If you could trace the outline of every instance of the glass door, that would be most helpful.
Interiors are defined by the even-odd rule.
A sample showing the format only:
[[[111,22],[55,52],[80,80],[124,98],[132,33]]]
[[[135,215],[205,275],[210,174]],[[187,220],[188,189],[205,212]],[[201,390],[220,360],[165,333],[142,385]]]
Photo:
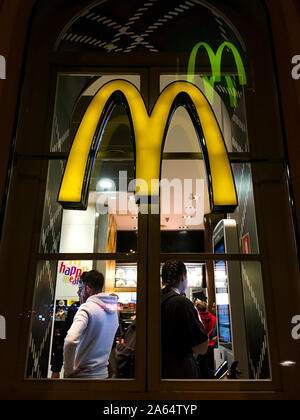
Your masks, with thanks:
[[[145,111],[149,117],[163,96],[164,90],[174,82],[187,81],[188,76],[166,69],[97,74],[59,74],[58,78],[51,146],[49,156],[41,237],[36,257],[37,265],[27,361],[26,378],[68,380],[63,371],[63,347],[66,334],[79,307],[78,296],[78,283],[83,273],[96,270],[104,274],[104,294],[116,297],[119,323],[109,356],[107,377],[94,385],[105,390],[114,389],[116,381],[128,379],[119,383],[121,389],[143,390],[205,389],[213,379],[215,387],[223,388],[224,384],[220,379],[236,379],[225,384],[237,383],[236,380],[270,379],[269,353],[254,199],[250,165],[244,157],[249,149],[246,131],[235,137],[237,107],[246,127],[245,103],[242,94],[234,111],[226,106],[226,102],[216,91],[211,100],[211,109],[224,138],[235,182],[239,205],[229,212],[212,212],[209,164],[205,149],[189,113],[188,103],[181,102],[172,113],[163,142],[157,192],[146,196],[138,193],[148,181],[139,177],[142,172],[139,157],[142,149],[134,137],[136,112],[129,102],[121,101],[112,108],[99,134],[99,143],[86,187],[87,198],[83,209],[71,208],[58,202],[66,160],[70,160],[74,139],[99,92],[112,81],[124,80],[137,89],[136,94],[145,104]],[[183,291],[174,283],[171,288],[182,298],[190,313],[185,320],[174,318],[169,325],[163,325],[163,307],[161,303],[165,288],[161,273],[166,261],[184,262],[187,282]],[[189,352],[198,373],[196,378],[181,376],[171,369],[167,376],[163,373],[165,360],[161,333],[165,328],[174,330],[174,337],[169,336],[166,346],[171,349],[181,346],[183,352]],[[191,85],[205,93],[203,77],[198,76]],[[204,342],[194,342],[195,329],[202,327]],[[133,329],[135,337],[129,355],[126,340]],[[131,356],[130,369],[123,369],[127,356]],[[193,349],[208,341],[207,351]],[[152,154],[150,148],[143,165],[148,165]],[[211,331],[203,330],[209,316]],[[188,340],[195,344],[188,350]],[[208,370],[208,351],[210,363]]]
[[[231,109],[229,98],[224,98],[216,90],[210,100],[210,104],[222,133],[233,172],[239,204],[234,211],[216,213],[211,211],[208,162],[188,110],[183,106],[178,107],[172,115],[165,138],[162,156],[160,187],[160,204],[153,207],[148,221],[149,295],[148,305],[149,345],[149,387],[153,390],[196,390],[244,387],[254,386],[252,380],[259,380],[262,387],[269,387],[271,375],[264,297],[264,289],[256,221],[254,191],[252,181],[252,168],[247,159],[249,149],[247,131],[237,130],[237,121],[247,127],[245,103],[242,91],[238,98],[238,103]],[[166,286],[162,272],[170,261],[185,263],[187,282],[183,291],[175,281],[171,289],[189,301],[187,305],[189,312],[194,305],[194,313],[186,315],[183,307],[176,308],[182,316],[174,314],[166,316],[166,310],[163,303]],[[175,81],[187,81],[188,75],[184,73],[174,73],[168,69],[153,72],[151,80],[156,80],[157,98],[169,84]],[[194,352],[187,342],[197,336],[197,327],[191,327],[194,316],[199,317],[208,338],[207,350],[201,353]],[[189,351],[198,371],[196,376],[188,376],[187,372],[179,372],[177,368]],[[193,82],[204,93],[205,88],[203,79],[200,74]],[[173,356],[176,363],[165,375],[165,366]],[[169,331],[167,341],[162,331]]]
[[[50,150],[48,156],[47,175],[41,233],[37,251],[32,310],[25,377],[29,379],[55,379],[58,387],[71,378],[73,387],[74,379],[93,379],[98,389],[109,390],[116,388],[115,382],[122,379],[118,385],[119,389],[145,390],[146,384],[146,321],[147,283],[146,279],[147,257],[147,220],[139,215],[139,207],[135,200],[135,147],[131,129],[130,116],[122,101],[111,110],[97,139],[98,144],[87,183],[87,200],[81,209],[63,206],[58,202],[60,189],[65,169],[78,131],[84,125],[84,116],[89,113],[91,103],[100,89],[115,80],[124,80],[146,95],[148,81],[146,70],[136,69],[128,72],[113,71],[94,74],[70,73],[57,73],[57,87]],[[84,375],[67,375],[64,369],[66,361],[64,347],[67,336],[82,303],[79,296],[80,282],[86,273],[90,273],[94,270],[103,274],[104,282],[102,289],[103,298],[113,300],[113,310],[117,312],[118,324],[116,331],[108,330],[105,336],[109,342],[110,351],[105,362],[105,371],[103,377],[94,377],[91,371]],[[73,174],[74,180],[80,168],[76,165]],[[127,341],[129,335],[133,337],[129,345]],[[108,319],[112,308],[106,310]]]

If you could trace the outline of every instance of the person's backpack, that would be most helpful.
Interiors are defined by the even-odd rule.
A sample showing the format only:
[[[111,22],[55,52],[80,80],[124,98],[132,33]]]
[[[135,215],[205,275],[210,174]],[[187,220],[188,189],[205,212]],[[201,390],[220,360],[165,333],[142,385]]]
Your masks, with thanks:
[[[135,370],[135,358],[136,336],[136,326],[135,321],[127,328],[125,335],[124,342],[117,345],[115,349],[115,361],[116,359],[118,378],[133,378]]]

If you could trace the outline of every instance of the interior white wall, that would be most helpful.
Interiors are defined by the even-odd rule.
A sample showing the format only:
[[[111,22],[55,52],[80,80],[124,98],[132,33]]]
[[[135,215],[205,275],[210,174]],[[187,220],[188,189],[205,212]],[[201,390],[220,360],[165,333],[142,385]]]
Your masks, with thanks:
[[[212,106],[213,110],[215,114],[224,138],[228,153],[232,151],[232,145],[231,122],[226,107],[218,93],[214,90],[214,98]],[[188,76],[183,74],[178,75],[174,74],[161,74],[160,77],[160,89],[161,91],[167,86],[171,83],[177,80],[182,80],[186,81]],[[205,95],[204,83],[202,77],[195,75],[194,78],[194,83],[202,92]],[[192,148],[196,149],[196,141],[198,141],[193,125],[191,123],[189,130],[191,138],[196,139],[190,142],[195,142],[195,146],[192,146]],[[175,149],[178,142],[173,140],[172,148]],[[186,152],[193,152],[199,150],[188,150],[187,148]],[[168,151],[176,152],[176,150],[164,150],[170,152]],[[172,126],[172,121],[169,129],[170,130]],[[190,146],[188,144],[186,147]]]
[[[94,246],[95,220],[95,206],[90,204],[86,210],[63,210],[60,246],[59,253],[92,253]],[[58,264],[57,274],[56,295],[55,299],[77,299],[77,288],[76,284],[68,283],[64,280],[64,275],[60,273],[61,261],[59,261]],[[92,269],[92,261],[63,261],[67,267],[77,266],[78,268],[87,269]]]

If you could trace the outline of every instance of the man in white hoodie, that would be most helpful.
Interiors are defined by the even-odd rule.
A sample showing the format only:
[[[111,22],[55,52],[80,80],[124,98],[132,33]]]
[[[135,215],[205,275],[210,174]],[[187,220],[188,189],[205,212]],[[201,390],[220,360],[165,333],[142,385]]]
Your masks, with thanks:
[[[73,323],[66,336],[64,346],[64,378],[83,378],[104,379],[108,377],[108,361],[115,335],[118,327],[117,302],[117,297],[108,295],[102,292],[104,282],[104,278],[102,274],[95,270],[83,273],[78,284],[78,294],[80,301],[80,307],[74,318]]]

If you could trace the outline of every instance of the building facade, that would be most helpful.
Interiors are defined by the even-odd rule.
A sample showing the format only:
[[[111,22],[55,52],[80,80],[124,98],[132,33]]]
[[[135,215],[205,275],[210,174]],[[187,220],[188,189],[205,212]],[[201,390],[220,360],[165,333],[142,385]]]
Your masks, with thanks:
[[[15,0],[1,3],[1,108],[2,121],[1,192],[1,331],[1,392],[8,398],[75,398],[78,392],[85,399],[197,399],[242,398],[279,399],[298,398],[300,297],[299,282],[299,245],[300,201],[297,133],[300,102],[300,52],[298,47],[300,11],[297,1],[252,1],[250,5],[234,0],[225,3],[219,0],[127,1],[27,1],[26,6]],[[133,377],[119,377],[111,355],[108,380],[83,380],[63,379],[63,367],[59,377],[53,378],[53,360],[70,307],[77,301],[77,282],[82,272],[95,268],[105,274],[105,293],[118,294],[120,323],[124,330],[136,320],[136,342]],[[214,367],[231,367],[234,361],[239,361],[237,378],[165,379],[161,378],[161,266],[169,259],[182,260],[187,267],[188,279],[187,297],[194,303],[199,299],[207,302],[209,311],[216,312],[218,337],[214,351]]]

